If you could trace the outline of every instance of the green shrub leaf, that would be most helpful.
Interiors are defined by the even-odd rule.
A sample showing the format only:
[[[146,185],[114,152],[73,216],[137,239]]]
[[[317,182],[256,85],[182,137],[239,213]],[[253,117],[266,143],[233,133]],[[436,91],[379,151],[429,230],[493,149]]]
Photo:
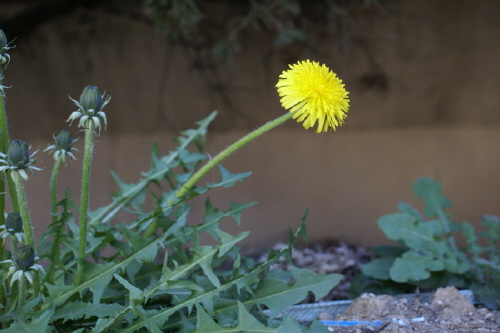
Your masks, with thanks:
[[[393,280],[399,282],[419,281],[430,277],[430,271],[439,271],[444,269],[443,263],[435,258],[432,254],[422,251],[415,251],[411,250],[404,253],[401,257],[396,259],[390,271],[390,275]]]
[[[362,273],[373,278],[378,279],[384,281],[391,279],[390,270],[393,265],[396,258],[395,256],[386,256],[384,257],[375,259],[364,265],[363,265],[361,269]]]

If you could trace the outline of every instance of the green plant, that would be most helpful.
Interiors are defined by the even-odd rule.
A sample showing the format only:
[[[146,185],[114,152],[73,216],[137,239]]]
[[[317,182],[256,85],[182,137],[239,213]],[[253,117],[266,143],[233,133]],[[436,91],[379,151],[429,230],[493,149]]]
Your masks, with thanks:
[[[86,86],[78,101],[73,100],[79,109],[71,114],[68,121],[78,120],[78,126],[85,130],[81,201],[77,207],[67,187],[63,198],[57,199],[56,184],[62,162],[66,162],[66,155],[74,159],[71,132],[63,129],[46,150],[53,151],[54,165],[50,185],[52,222],[37,244],[33,233],[23,182],[29,180],[27,171],[40,170],[24,140],[1,141],[0,170],[13,184],[10,194],[16,211],[9,214],[1,229],[2,265],[0,265],[0,275],[5,277],[0,284],[0,324],[3,332],[329,332],[317,322],[306,328],[287,315],[279,317],[283,309],[304,299],[309,291],[313,293],[318,300],[342,279],[338,274],[324,275],[294,267],[288,271],[270,268],[281,258],[291,260],[292,245],[298,237],[306,238],[306,212],[296,233],[290,231],[289,243],[280,250],[269,250],[266,261],[257,262],[241,255],[238,244],[249,232],[243,232],[234,236],[220,229],[221,220],[231,217],[238,223],[243,210],[255,204],[231,203],[224,212],[213,205],[207,196],[203,222],[187,225],[191,199],[206,194],[214,188],[231,187],[246,178],[250,173],[231,173],[219,163],[230,154],[251,140],[297,115],[292,111],[265,125],[231,145],[200,168],[207,155],[202,150],[209,125],[216,116],[216,111],[198,123],[198,128],[183,131],[174,141],[177,146],[166,155],[161,156],[155,144],[151,154],[150,170],[143,172],[138,183],[123,183],[116,174],[112,174],[120,190],[112,195],[112,203],[88,212],[91,160],[95,136],[100,134],[102,120],[106,126],[107,120],[103,108],[110,100],[96,86]],[[341,125],[348,107],[347,93],[339,79],[325,67],[308,61],[295,67],[304,70],[298,74],[292,70],[284,73],[280,81],[280,94],[292,106],[302,102],[299,121],[307,121],[304,126],[311,127],[318,121],[318,132]],[[197,183],[216,164],[219,168],[221,180],[203,186]],[[0,64],[8,64],[6,38],[1,35]],[[134,218],[126,224],[113,221],[119,211],[129,213]],[[215,245],[202,244],[201,234],[209,234]],[[286,73],[294,73],[299,80],[287,85]],[[44,268],[37,263],[38,257],[46,259],[51,264]],[[307,91],[315,89],[315,80],[321,88],[312,98]],[[1,85],[0,104],[4,112],[3,89]],[[300,77],[305,75],[310,79],[305,87]],[[10,256],[4,240],[10,239]],[[0,126],[7,128],[5,114]],[[4,197],[0,197],[0,208],[4,207]]]
[[[400,244],[402,246],[377,246],[372,249],[379,257],[362,267],[362,273],[354,284],[352,291],[356,294],[368,291],[376,293],[399,293],[412,291],[417,287],[424,290],[430,290],[446,286],[455,286],[459,288],[470,288],[481,303],[492,309],[500,309],[500,218],[490,215],[483,215],[481,225],[484,230],[477,232],[468,221],[461,224],[453,221],[445,209],[452,206],[450,200],[441,194],[441,185],[429,177],[416,180],[412,188],[416,197],[423,199],[424,205],[423,214],[407,203],[398,203],[399,213],[384,215],[376,223],[389,239]],[[461,237],[466,247],[458,246],[457,237]]]

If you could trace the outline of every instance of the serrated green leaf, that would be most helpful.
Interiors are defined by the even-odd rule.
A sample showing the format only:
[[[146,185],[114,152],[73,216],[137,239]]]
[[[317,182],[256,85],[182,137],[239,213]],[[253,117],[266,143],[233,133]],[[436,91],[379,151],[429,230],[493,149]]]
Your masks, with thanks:
[[[146,191],[142,191],[136,194],[135,194],[133,198],[125,198],[124,194],[133,192],[137,184],[133,183],[129,184],[122,182],[118,175],[114,172],[110,171],[111,174],[120,189],[112,195],[112,198],[119,200],[123,200],[128,202],[128,204],[132,206],[135,210],[140,211],[146,197],[145,192]],[[154,174],[158,174],[153,171],[157,171],[153,168],[159,168],[156,166],[152,166],[152,169],[149,171]],[[158,160],[157,158],[155,159],[155,155],[151,158],[154,160]],[[163,164],[162,166],[164,169],[165,167]],[[160,179],[153,179],[158,181]]]
[[[319,321],[315,320],[314,320],[305,332],[316,333],[329,333],[332,331],[328,330],[323,324],[322,325]]]
[[[45,311],[38,317],[31,320],[31,322],[17,322],[13,324],[8,328],[2,330],[2,333],[36,333],[51,332],[50,326],[48,324],[51,317],[54,312],[54,309],[50,309]]]
[[[88,276],[99,276],[86,286],[93,291],[93,304],[99,304],[103,293],[106,288],[109,284],[112,278],[112,274],[102,274],[105,272],[111,267],[113,266],[113,263],[101,264],[98,265],[90,262],[85,262],[83,266],[84,266],[84,270]]]
[[[248,208],[256,204],[257,204],[257,202],[247,203],[239,203],[229,202],[230,208],[229,210],[224,212],[225,215],[229,215],[230,216],[235,220],[238,225],[240,225],[240,221],[241,215],[244,209]]]
[[[116,274],[112,275],[129,291],[130,303],[133,304],[139,304],[134,302],[136,301],[142,301],[144,297],[144,295],[143,291],[139,289],[126,280],[120,276]]]
[[[177,304],[171,307],[159,311],[151,317],[154,319],[157,318],[168,318],[173,314],[183,308],[189,308],[204,301],[204,300],[218,296],[222,292],[236,286],[250,288],[258,279],[261,273],[278,260],[279,254],[265,262],[251,269],[245,274],[223,284],[220,288],[207,291],[194,292],[191,296],[181,301]],[[128,327],[123,330],[123,333],[134,332],[148,323],[144,320],[140,319]],[[175,275],[171,278],[175,279],[178,278],[191,269],[191,267],[182,267],[179,273],[175,271],[171,273]],[[175,320],[168,321],[168,325],[164,325],[162,329],[167,330],[179,326],[180,322]],[[226,309],[216,309],[221,312],[227,311],[231,312],[233,309],[233,305],[229,305]],[[256,303],[253,297],[250,301],[246,302],[245,306],[251,306]],[[197,262],[187,266],[196,266]]]
[[[91,303],[78,301],[76,302],[67,302],[64,306],[57,309],[51,319],[51,322],[62,319],[63,323],[69,320],[83,319],[87,319],[93,317],[109,317],[114,315],[125,307],[123,305],[115,304],[98,304],[96,305]]]
[[[227,332],[262,333],[302,333],[299,323],[290,318],[285,319],[282,325],[272,328],[265,325],[259,321],[246,310],[244,305],[238,302],[238,306],[239,316],[237,325],[233,327],[224,327],[216,323],[199,304],[196,306],[197,310],[197,329],[190,333],[210,333]]]
[[[220,164],[218,165],[222,179],[219,182],[207,184],[207,188],[223,187],[228,188],[234,186],[235,182],[240,182],[245,178],[246,178],[251,175],[251,172],[232,174],[226,169],[221,165]]]
[[[152,239],[148,242],[143,243],[143,247],[137,247],[135,252],[130,254],[129,256],[120,261],[99,265],[88,263],[85,264],[86,279],[79,285],[72,285],[56,286],[46,285],[49,291],[49,295],[46,302],[42,307],[43,310],[50,308],[54,305],[60,304],[68,299],[72,295],[82,291],[87,288],[94,288],[94,303],[97,304],[96,299],[98,295],[98,291],[102,292],[113,276],[112,274],[119,269],[128,265],[129,263],[137,258],[142,258],[151,251],[151,247],[157,250],[159,244],[163,243],[165,237],[163,236],[156,239]],[[104,286],[102,281],[109,281]],[[90,265],[90,270],[86,267]]]
[[[92,332],[102,332],[107,326],[110,320],[111,319],[105,318],[99,318],[96,322],[95,326],[93,327]]]
[[[227,332],[228,329],[226,329],[217,324],[205,311],[201,305],[197,304],[196,303],[197,317],[197,327],[195,331],[191,332],[192,333],[201,333],[222,332]]]
[[[109,223],[123,207],[127,206],[131,200],[148,186],[153,181],[163,178],[166,173],[170,171],[172,162],[178,157],[178,152],[173,152],[170,154],[161,158],[161,167],[154,166],[155,171],[151,173],[146,173],[146,178],[142,179],[128,190],[122,193],[121,194],[120,198],[115,198],[108,206],[100,208],[89,214],[90,219],[89,224],[91,226],[100,223]],[[195,143],[198,148],[202,148],[200,138],[204,139],[209,124],[216,116],[218,112],[214,111],[208,117],[197,123],[200,126],[195,130],[190,130],[182,132],[185,137],[179,139],[180,146],[179,149],[185,149],[191,142]],[[152,159],[154,160],[157,154],[152,154]]]
[[[217,250],[214,250],[214,247],[210,246],[199,246],[201,247],[194,248],[193,251],[195,253],[194,260],[198,262],[199,266],[202,268],[203,272],[214,286],[218,288],[222,287],[219,280],[213,271],[212,266],[211,268],[212,263],[212,259],[215,254]]]
[[[289,315],[285,313],[283,316],[283,320],[280,322],[278,327],[277,328],[277,332],[284,333],[298,333],[307,332],[306,328],[303,326],[295,319]],[[320,332],[326,332],[323,330],[319,330],[314,332]],[[276,324],[278,321],[275,320],[274,323]],[[324,325],[323,328],[325,328]],[[329,332],[328,329],[327,332]],[[308,331],[311,332],[313,331]]]
[[[281,312],[286,307],[299,303],[307,296],[308,292],[312,292],[318,300],[327,294],[342,279],[342,275],[338,274],[334,274],[322,275],[306,269],[291,267],[294,278],[294,283],[290,284],[282,280],[265,278],[261,280],[254,293],[255,298],[259,303],[264,304],[270,309],[270,317],[273,318]]]
[[[231,205],[227,211],[219,211],[216,207],[212,205],[208,197],[205,202],[205,206],[206,212],[204,222],[200,224],[196,225],[197,232],[206,232],[210,234],[216,241],[218,238],[216,231],[219,227],[221,219],[228,217],[232,217],[236,219],[235,216],[239,216],[237,222],[239,222],[239,217],[244,209],[253,206],[256,202],[245,204],[236,204]],[[183,235],[186,242],[192,238],[194,233],[194,229],[186,229]],[[170,238],[164,244],[165,247],[171,247],[179,240]]]
[[[196,153],[190,151],[186,149],[178,149],[179,159],[181,160],[181,164],[185,166],[190,164],[194,166],[198,163],[206,159],[208,157],[204,154]]]
[[[141,237],[141,236],[131,231],[123,225],[120,225],[121,229],[124,235],[129,242],[132,248],[132,253],[138,253],[139,250],[148,248],[146,250],[142,250],[140,255],[135,257],[134,259],[146,263],[153,264],[155,258],[157,254],[157,247],[148,247],[147,245],[151,244],[152,240],[148,238]],[[162,236],[165,237],[166,235]]]
[[[417,281],[429,278],[431,271],[439,271],[444,269],[443,263],[435,258],[432,254],[422,251],[418,252],[411,250],[404,253],[401,257],[396,259],[390,271],[391,279],[398,282],[404,282]]]
[[[219,237],[221,241],[221,245],[219,247],[218,257],[222,257],[223,256],[229,251],[234,248],[235,244],[248,236],[249,232],[247,231],[241,233],[235,236],[233,236],[217,228],[216,232]]]

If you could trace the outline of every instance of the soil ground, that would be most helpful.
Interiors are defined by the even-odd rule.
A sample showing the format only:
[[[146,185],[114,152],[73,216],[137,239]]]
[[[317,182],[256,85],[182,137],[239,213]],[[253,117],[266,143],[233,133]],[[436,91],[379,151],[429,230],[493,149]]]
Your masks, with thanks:
[[[500,311],[492,311],[473,304],[462,294],[452,287],[438,289],[430,299],[424,299],[417,294],[410,299],[382,295],[364,294],[353,300],[351,305],[341,314],[333,315],[329,313],[321,313],[317,319],[324,321],[330,320],[350,322],[363,320],[365,324],[346,326],[327,326],[330,331],[340,333],[405,333],[409,332],[432,333],[473,333],[500,332]],[[348,246],[342,243],[338,244],[331,243],[315,244],[307,248],[294,251],[292,259],[295,266],[303,268],[307,268],[320,273],[339,273],[345,277],[326,297],[319,301],[344,300],[349,298],[348,290],[355,275],[359,272],[362,265],[370,261],[375,256],[367,249],[362,247]],[[283,262],[278,265],[286,270],[287,263]],[[284,245],[278,244],[274,247],[278,249]],[[304,302],[315,302],[312,298]]]
[[[431,302],[421,302],[417,296],[411,302],[405,298],[399,299],[386,295],[376,295],[365,294],[354,300],[350,307],[342,314],[336,316],[334,320],[382,321],[379,325],[368,326],[364,325],[357,325],[349,327],[328,327],[332,332],[343,333],[363,333],[367,332],[396,333],[418,332],[423,333],[444,333],[448,332],[465,333],[473,333],[500,332],[500,311],[490,311],[485,308],[477,308],[464,296],[453,287],[448,287],[437,290]]]

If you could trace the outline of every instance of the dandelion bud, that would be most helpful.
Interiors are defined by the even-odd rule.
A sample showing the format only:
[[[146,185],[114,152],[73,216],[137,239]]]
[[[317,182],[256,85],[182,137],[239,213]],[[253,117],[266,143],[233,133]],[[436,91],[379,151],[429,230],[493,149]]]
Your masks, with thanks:
[[[19,269],[20,270],[25,271],[29,271],[32,266],[34,265],[35,259],[35,254],[33,248],[30,246],[22,246],[18,248],[17,255],[15,259],[15,261]]]
[[[63,150],[67,152],[71,151],[71,147],[73,142],[72,133],[69,131],[64,129],[60,131],[58,135],[54,138],[56,143],[56,151]]]
[[[8,43],[7,38],[4,32],[0,28],[0,52],[7,48]]]
[[[8,149],[8,153],[7,155],[9,160],[13,166],[19,169],[24,169],[29,166],[30,161],[29,146],[24,141],[20,140],[13,140],[10,144]]]
[[[98,87],[94,86],[88,86],[86,87],[85,87],[80,97],[79,101],[84,110],[88,112],[91,110],[94,110],[94,112],[99,112],[101,107],[102,101],[102,96]]]
[[[9,213],[5,221],[5,223],[7,230],[11,231],[11,233],[21,233],[23,230],[23,225],[21,215],[17,212],[11,212],[13,213]]]

